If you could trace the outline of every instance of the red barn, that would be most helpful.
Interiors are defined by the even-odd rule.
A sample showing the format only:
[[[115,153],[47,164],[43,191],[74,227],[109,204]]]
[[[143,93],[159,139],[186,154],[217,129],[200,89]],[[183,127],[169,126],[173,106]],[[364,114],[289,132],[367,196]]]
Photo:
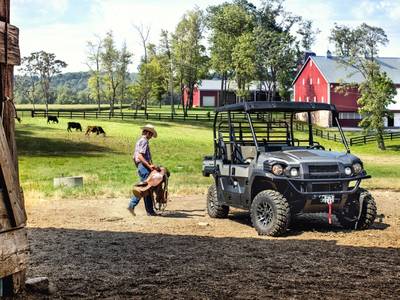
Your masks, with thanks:
[[[360,96],[357,89],[349,89],[345,94],[337,92],[336,88],[341,82],[354,83],[359,83],[363,81],[362,75],[353,67],[343,65],[337,58],[327,55],[326,57],[322,56],[309,56],[294,80],[294,93],[293,97],[295,102],[317,102],[333,104],[338,108],[341,125],[345,127],[357,127],[361,117],[358,113],[358,106],[357,101]],[[376,58],[377,62],[380,66],[382,71],[386,72],[396,85],[398,94],[395,98],[396,104],[390,105],[389,108],[393,113],[393,117],[385,121],[388,127],[400,127],[400,58]],[[332,126],[333,122],[331,116],[326,113],[320,113],[315,115],[315,122],[322,126]]]
[[[219,106],[220,93],[221,85],[221,80],[201,80],[200,84],[196,85],[193,92],[193,107],[212,107]],[[189,97],[188,92],[184,92],[184,102],[186,103]]]

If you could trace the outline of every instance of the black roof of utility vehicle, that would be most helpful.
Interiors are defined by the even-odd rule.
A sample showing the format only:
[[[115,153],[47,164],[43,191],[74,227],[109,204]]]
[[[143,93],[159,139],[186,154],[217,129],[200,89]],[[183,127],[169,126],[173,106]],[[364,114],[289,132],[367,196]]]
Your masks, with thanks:
[[[254,101],[250,102],[244,102],[222,106],[215,109],[216,112],[266,112],[272,111],[281,112],[308,112],[322,110],[326,110],[335,112],[337,111],[335,105],[328,104],[324,103],[320,103],[290,102],[285,102],[273,101],[269,102],[265,101]]]

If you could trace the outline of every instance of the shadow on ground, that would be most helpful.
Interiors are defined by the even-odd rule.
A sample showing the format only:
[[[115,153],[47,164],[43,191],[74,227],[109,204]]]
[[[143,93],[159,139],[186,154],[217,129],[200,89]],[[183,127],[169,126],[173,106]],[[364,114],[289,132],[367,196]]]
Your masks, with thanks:
[[[388,150],[396,151],[400,151],[400,145],[387,145],[386,148]]]
[[[31,156],[69,156],[67,157],[76,156],[101,156],[100,152],[116,153],[114,150],[108,147],[97,145],[91,143],[66,139],[62,138],[35,136],[33,130],[25,129],[18,129],[16,132],[16,140],[18,149],[20,149],[19,154]],[[34,131],[40,130],[40,127],[36,126]],[[50,128],[45,127],[47,131]]]
[[[270,298],[314,298],[329,299],[361,298],[365,299],[380,298],[395,298],[400,292],[400,250],[396,249],[355,247],[338,245],[335,241],[249,238],[217,238],[211,237],[100,231],[45,228],[31,228],[28,233],[31,246],[31,255],[28,276],[48,276],[58,289],[57,293],[48,298],[73,299],[77,298],[104,299],[230,299],[234,297],[247,299]],[[20,299],[45,299],[46,295],[22,295]]]
[[[291,221],[289,230],[286,235],[287,237],[293,236],[300,235],[305,232],[311,232],[309,231],[320,232],[348,232],[352,230],[346,230],[340,225],[335,216],[332,217],[333,224],[328,224],[328,217],[326,213],[321,213],[319,214],[305,214],[294,217]],[[251,227],[252,225],[249,212],[239,211],[241,212],[235,212],[230,214],[228,218],[233,221],[242,224],[247,225]],[[384,230],[391,226],[383,222],[375,222],[370,229],[373,230]]]

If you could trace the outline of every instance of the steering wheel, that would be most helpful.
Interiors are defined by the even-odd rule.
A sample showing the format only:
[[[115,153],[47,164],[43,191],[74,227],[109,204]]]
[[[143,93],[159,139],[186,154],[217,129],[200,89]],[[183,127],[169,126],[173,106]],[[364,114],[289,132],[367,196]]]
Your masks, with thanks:
[[[325,147],[319,144],[312,144],[314,145],[310,146],[310,149],[323,150],[325,150]]]

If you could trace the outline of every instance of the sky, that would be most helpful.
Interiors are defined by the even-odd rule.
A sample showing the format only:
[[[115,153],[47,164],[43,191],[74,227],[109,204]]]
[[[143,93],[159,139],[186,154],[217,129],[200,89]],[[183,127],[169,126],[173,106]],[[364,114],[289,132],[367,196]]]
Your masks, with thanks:
[[[138,35],[133,25],[151,27],[150,41],[158,44],[161,28],[173,32],[177,24],[185,12],[197,6],[202,9],[225,2],[226,0],[130,0],[11,0],[11,23],[20,29],[20,41],[21,55],[25,56],[32,52],[42,50],[55,53],[57,57],[69,63],[66,71],[84,71],[88,69],[85,62],[87,54],[86,42],[96,40],[96,36],[103,36],[107,31],[112,30],[119,45],[126,41],[129,49],[133,54],[133,63],[130,71],[135,72],[140,58],[143,53]],[[382,27],[388,36],[390,43],[385,47],[381,48],[380,56],[400,56],[400,29],[398,21],[400,17],[400,0],[286,0],[284,3],[286,10],[313,21],[313,25],[321,31],[312,49],[318,55],[325,55],[328,49],[333,50],[334,46],[329,44],[328,37],[331,29],[336,23],[354,27],[364,22],[370,25]],[[258,6],[261,0],[254,0],[253,3]]]

